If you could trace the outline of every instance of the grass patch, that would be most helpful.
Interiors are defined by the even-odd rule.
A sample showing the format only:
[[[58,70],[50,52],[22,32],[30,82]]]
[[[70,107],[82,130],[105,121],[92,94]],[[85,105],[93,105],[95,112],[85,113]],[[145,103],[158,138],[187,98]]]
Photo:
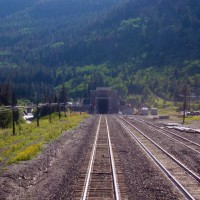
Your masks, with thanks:
[[[35,120],[30,124],[21,124],[16,127],[17,136],[12,136],[12,129],[0,129],[0,149],[1,157],[0,161],[8,164],[18,163],[17,162],[25,160],[30,160],[39,153],[42,149],[44,145],[58,138],[62,134],[63,130],[69,130],[74,128],[84,119],[88,117],[88,114],[84,113],[83,112],[81,116],[79,113],[76,113],[67,117],[61,116],[63,117],[59,120],[57,113],[53,113],[52,116],[52,123],[49,122],[49,117],[44,117],[40,119],[40,125],[38,128]]]
[[[9,160],[8,164],[16,163],[20,161],[30,160],[32,158],[37,155],[42,148],[42,147],[41,143],[37,143],[39,144],[34,144],[30,146],[29,146],[22,151],[17,154],[17,155],[13,157]]]
[[[186,120],[193,121],[200,121],[200,116],[189,116],[191,117],[186,117]]]
[[[158,114],[161,115],[169,115],[170,116],[179,114],[176,112],[176,108],[172,107],[167,107],[169,108],[159,108],[158,110]]]

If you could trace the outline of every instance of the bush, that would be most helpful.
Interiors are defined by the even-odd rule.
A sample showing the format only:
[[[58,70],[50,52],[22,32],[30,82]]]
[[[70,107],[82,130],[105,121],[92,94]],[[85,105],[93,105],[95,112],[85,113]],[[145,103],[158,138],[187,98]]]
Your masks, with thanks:
[[[2,111],[4,112],[0,112],[0,128],[4,128],[3,129],[7,128],[11,125],[12,121],[12,112],[10,111]]]
[[[10,110],[2,110],[4,111],[0,112],[0,128],[4,128],[3,129],[10,127],[12,123],[12,111]],[[16,123],[19,119],[19,110],[16,110],[14,114],[15,119]]]

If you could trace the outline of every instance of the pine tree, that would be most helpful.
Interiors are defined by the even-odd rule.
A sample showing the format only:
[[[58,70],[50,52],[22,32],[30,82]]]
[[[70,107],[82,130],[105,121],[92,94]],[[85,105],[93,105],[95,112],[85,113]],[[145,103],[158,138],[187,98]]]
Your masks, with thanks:
[[[67,91],[65,85],[63,85],[59,95],[59,102],[62,103],[66,103],[67,101]]]

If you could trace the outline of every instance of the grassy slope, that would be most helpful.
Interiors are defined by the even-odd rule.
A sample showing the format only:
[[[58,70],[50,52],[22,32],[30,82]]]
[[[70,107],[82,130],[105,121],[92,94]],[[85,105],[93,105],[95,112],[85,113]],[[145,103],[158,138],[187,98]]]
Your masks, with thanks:
[[[61,135],[64,130],[68,130],[72,129],[77,126],[80,122],[88,116],[87,114],[74,114],[67,117],[63,117],[59,121],[57,114],[52,114],[52,122],[50,125],[48,116],[40,120],[40,127],[36,127],[36,122],[34,121],[30,124],[24,124],[17,126],[17,135],[15,136],[12,135],[12,130],[8,129],[0,130],[0,165],[7,165],[21,161],[25,160],[29,160],[36,156],[43,149],[44,145],[56,139]]]

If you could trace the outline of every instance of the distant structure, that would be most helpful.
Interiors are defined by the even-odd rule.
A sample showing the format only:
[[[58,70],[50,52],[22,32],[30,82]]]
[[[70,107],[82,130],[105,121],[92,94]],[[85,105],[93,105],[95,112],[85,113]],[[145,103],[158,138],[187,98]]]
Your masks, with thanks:
[[[151,115],[157,115],[157,108],[151,108]]]
[[[133,115],[134,113],[134,109],[132,105],[130,104],[126,104],[124,105],[120,105],[120,113],[124,115]]]
[[[103,114],[109,114],[118,113],[119,111],[119,100],[118,95],[116,91],[109,87],[97,87],[96,90],[91,90],[90,93],[90,99],[91,111],[92,113]]]
[[[147,107],[143,107],[142,109],[141,107],[140,114],[141,115],[148,115],[149,109]]]

